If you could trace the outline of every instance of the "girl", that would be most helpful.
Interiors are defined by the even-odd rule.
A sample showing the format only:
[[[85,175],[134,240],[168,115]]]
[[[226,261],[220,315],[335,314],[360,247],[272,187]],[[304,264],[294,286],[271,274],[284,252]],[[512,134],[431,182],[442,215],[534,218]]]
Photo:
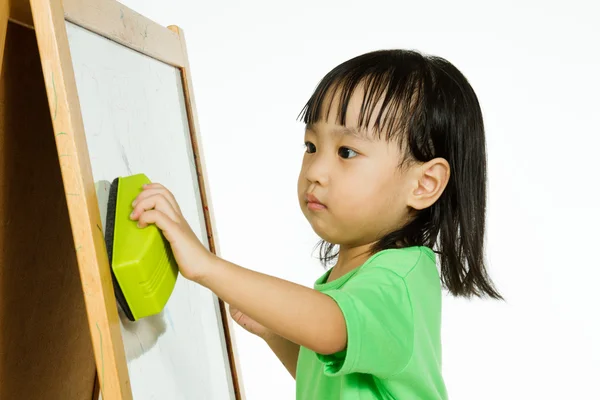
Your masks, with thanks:
[[[302,212],[321,239],[321,261],[335,264],[309,288],[246,269],[217,257],[204,247],[187,224],[172,193],[159,184],[148,184],[133,204],[132,218],[142,227],[155,223],[169,240],[183,276],[205,286],[230,305],[231,316],[246,329],[264,339],[296,381],[297,399],[448,399],[441,371],[441,285],[457,296],[487,296],[501,298],[486,273],[483,251],[486,193],[486,152],[482,116],[476,95],[464,76],[449,61],[411,51],[392,50],[367,53],[340,64],[323,78],[303,110],[306,149],[298,181],[298,198]],[[436,266],[436,253],[441,267],[441,279]]]

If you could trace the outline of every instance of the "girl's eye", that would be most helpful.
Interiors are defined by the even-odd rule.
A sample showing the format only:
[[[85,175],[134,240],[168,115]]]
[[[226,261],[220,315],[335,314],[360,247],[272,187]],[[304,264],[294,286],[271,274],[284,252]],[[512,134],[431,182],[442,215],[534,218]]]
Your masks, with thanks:
[[[339,156],[345,159],[353,158],[359,154],[355,152],[355,151],[346,147],[341,147],[338,151]]]
[[[309,142],[305,142],[305,144],[306,152],[310,154],[311,153],[315,153],[316,151],[316,147],[313,143]]]

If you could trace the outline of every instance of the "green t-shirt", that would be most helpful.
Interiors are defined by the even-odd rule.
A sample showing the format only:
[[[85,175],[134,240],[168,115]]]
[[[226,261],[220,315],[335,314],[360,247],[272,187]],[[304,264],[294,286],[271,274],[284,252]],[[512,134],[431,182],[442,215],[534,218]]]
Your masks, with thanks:
[[[333,355],[321,355],[301,346],[296,371],[296,400],[360,400],[383,399],[414,400],[447,400],[447,394],[441,371],[441,286],[433,251],[425,246],[381,251],[369,258],[362,266],[331,282],[327,282],[329,271],[316,281],[315,289],[329,295],[339,306],[344,315],[347,327],[347,348]]]

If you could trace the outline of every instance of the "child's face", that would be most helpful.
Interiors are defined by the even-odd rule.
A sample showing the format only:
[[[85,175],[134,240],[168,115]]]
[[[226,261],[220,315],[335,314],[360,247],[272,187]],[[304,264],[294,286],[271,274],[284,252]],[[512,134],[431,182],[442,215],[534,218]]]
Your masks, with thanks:
[[[362,97],[358,89],[351,99],[347,111],[346,128],[335,123],[337,98],[334,100],[328,120],[307,127],[305,135],[306,149],[298,182],[298,193],[301,209],[317,234],[323,239],[331,243],[352,247],[366,245],[374,242],[384,234],[399,228],[406,221],[408,214],[407,195],[411,190],[411,182],[400,167],[401,153],[397,141],[388,142],[384,139],[377,139],[371,128],[354,134],[350,132],[357,126]],[[379,112],[376,108],[374,116]]]

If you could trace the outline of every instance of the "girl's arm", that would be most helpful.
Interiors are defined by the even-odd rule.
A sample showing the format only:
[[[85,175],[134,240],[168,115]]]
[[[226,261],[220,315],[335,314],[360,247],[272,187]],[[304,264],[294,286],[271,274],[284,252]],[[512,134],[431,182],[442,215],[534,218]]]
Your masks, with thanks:
[[[298,345],[280,336],[269,330],[234,307],[229,306],[229,311],[231,316],[235,322],[249,332],[259,337],[264,340],[286,368],[293,378],[295,378],[296,372],[296,366],[298,359],[300,349]]]
[[[201,264],[194,268],[197,272],[194,276],[194,280],[209,289],[224,301],[264,326],[274,333],[292,342],[322,354],[332,354],[344,349],[346,345],[346,329],[344,317],[336,303],[328,296],[313,289],[244,268],[222,259],[206,251],[203,256],[196,259],[196,263]],[[279,348],[279,343],[268,343],[273,348],[272,344]]]
[[[288,340],[278,335],[274,334],[272,336],[265,338],[265,340],[269,346],[294,379],[296,378],[296,370],[299,353],[299,345]]]
[[[341,311],[333,299],[319,291],[244,268],[219,258],[207,250],[198,239],[182,215],[174,196],[160,184],[145,185],[142,192],[133,203],[134,209],[130,217],[138,222],[140,229],[150,224],[156,224],[170,243],[180,271],[184,277],[195,281],[211,290],[220,298],[283,338],[321,354],[332,354],[346,348],[347,337],[345,320]]]

